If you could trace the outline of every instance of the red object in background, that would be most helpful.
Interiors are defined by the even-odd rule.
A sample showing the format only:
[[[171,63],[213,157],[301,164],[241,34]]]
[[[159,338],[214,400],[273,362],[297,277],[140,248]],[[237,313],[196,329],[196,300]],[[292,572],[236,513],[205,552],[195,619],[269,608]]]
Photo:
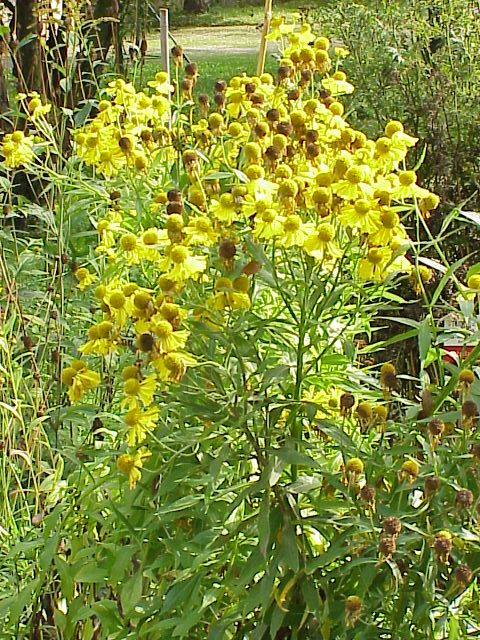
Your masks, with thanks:
[[[458,345],[460,346],[448,345],[448,352],[443,355],[443,360],[452,364],[458,364],[461,360],[465,358],[471,353],[475,346],[470,346]],[[450,353],[457,355],[457,358],[450,355]]]
[[[473,340],[468,337],[478,332],[477,319],[472,317],[467,319],[461,312],[451,312],[444,317],[442,321],[443,329],[448,332],[441,342],[444,350],[448,352],[443,355],[444,361],[457,365],[470,354],[477,344],[478,340]]]

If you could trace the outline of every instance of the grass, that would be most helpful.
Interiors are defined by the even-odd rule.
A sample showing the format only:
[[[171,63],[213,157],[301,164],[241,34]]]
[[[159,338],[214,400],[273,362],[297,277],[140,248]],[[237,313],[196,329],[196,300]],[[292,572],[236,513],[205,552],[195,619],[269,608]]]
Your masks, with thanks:
[[[203,14],[188,14],[178,11],[172,11],[170,15],[170,22],[173,27],[193,27],[245,25],[255,25],[263,21],[264,11],[264,2],[259,2],[253,3],[248,2],[226,7],[216,3],[213,4],[208,12]],[[304,7],[307,8],[317,8],[320,0],[307,0],[303,2],[296,0],[286,0],[286,1],[275,4],[274,13],[288,13],[297,12]]]
[[[213,97],[213,87],[216,80],[222,78],[228,80],[235,75],[241,74],[244,72],[248,75],[253,75],[256,70],[258,52],[235,53],[235,55],[229,55],[225,53],[219,53],[203,54],[194,58],[194,61],[198,64],[199,74],[195,94],[205,93]],[[137,76],[137,82],[143,85],[154,76],[156,72],[160,69],[160,59],[148,58],[145,64],[141,80]],[[266,62],[266,71],[272,72],[275,68],[275,60],[273,56],[269,55]]]

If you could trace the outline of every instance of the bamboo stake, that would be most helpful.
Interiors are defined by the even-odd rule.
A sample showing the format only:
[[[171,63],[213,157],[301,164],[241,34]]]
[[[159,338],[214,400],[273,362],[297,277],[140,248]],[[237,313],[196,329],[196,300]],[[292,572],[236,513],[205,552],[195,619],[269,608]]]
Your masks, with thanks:
[[[272,8],[273,0],[265,0],[265,6],[264,19],[261,40],[258,60],[257,67],[257,76],[260,76],[264,71],[266,57],[267,45],[267,37],[269,32],[272,15]]]

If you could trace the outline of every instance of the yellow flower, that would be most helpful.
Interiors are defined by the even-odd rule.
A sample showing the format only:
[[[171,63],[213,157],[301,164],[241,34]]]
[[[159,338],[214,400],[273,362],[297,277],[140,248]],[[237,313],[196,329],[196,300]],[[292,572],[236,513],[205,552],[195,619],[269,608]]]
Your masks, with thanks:
[[[309,223],[303,223],[299,215],[294,214],[290,214],[284,220],[282,226],[282,233],[278,239],[278,243],[282,246],[286,248],[294,246],[302,246],[307,237],[312,231],[313,225]]]
[[[165,71],[161,71],[156,74],[154,80],[147,82],[148,86],[154,88],[157,94],[163,95],[169,97],[173,91],[173,87],[168,81],[168,75]]]
[[[28,96],[24,96],[24,94],[19,94],[18,98],[23,97],[28,97],[27,107],[30,119],[34,122],[42,116],[47,115],[51,111],[52,105],[47,103],[46,105],[42,103],[40,95],[35,91],[28,94]]]
[[[386,269],[392,258],[392,250],[388,247],[372,247],[368,252],[366,257],[361,260],[359,268],[359,275],[362,279],[366,280],[383,281],[387,274]]]
[[[141,405],[147,407],[152,403],[157,384],[155,375],[150,375],[141,381],[136,377],[131,377],[126,379],[123,386],[124,396],[120,404],[123,408],[127,407],[128,411]]]
[[[166,353],[184,348],[189,335],[189,332],[185,330],[179,330],[175,331],[171,323],[161,314],[157,314],[150,319],[150,328],[157,338],[155,342],[156,350],[160,353]]]
[[[72,403],[79,401],[87,391],[94,388],[100,384],[100,377],[98,373],[88,369],[86,364],[80,360],[74,360],[70,367],[65,368],[62,372],[61,381],[69,387],[68,394],[69,398]]]
[[[198,279],[206,268],[206,258],[203,256],[191,256],[188,248],[182,245],[171,245],[165,255],[159,266],[164,271],[167,278],[175,282],[183,282],[191,278]]]
[[[79,267],[75,272],[75,276],[78,282],[77,286],[80,290],[84,290],[88,286],[94,282],[96,278],[86,267]]]
[[[268,208],[262,212],[259,212],[255,218],[255,226],[253,230],[253,236],[257,239],[269,240],[282,234],[283,232],[283,224],[285,221],[285,217],[277,214],[277,212],[272,208]]]
[[[346,80],[346,76],[342,71],[337,71],[330,77],[322,79],[322,84],[325,89],[330,92],[333,97],[340,95],[351,94],[354,90],[354,86]]]
[[[118,336],[112,335],[113,325],[110,321],[104,321],[97,325],[93,325],[88,331],[89,340],[78,349],[83,354],[92,354],[104,356],[116,351],[118,347]]]
[[[194,245],[199,244],[205,246],[211,246],[217,242],[219,235],[213,228],[212,222],[205,216],[197,216],[189,221],[189,225],[185,227],[185,231],[189,244]]]
[[[129,446],[134,447],[136,444],[144,441],[148,432],[153,431],[157,424],[159,416],[159,409],[155,406],[151,406],[144,410],[137,406],[130,409],[124,417],[124,421],[128,429],[127,436],[127,441]]]
[[[430,194],[427,190],[420,187],[416,184],[417,177],[414,171],[401,171],[398,176],[399,182],[398,186],[392,190],[392,197],[397,199],[424,198]]]
[[[103,301],[108,307],[111,316],[117,325],[121,327],[125,325],[133,310],[132,303],[128,296],[127,297],[122,289],[114,288],[111,290],[107,291],[103,299]]]
[[[319,224],[316,228],[306,239],[303,244],[303,250],[310,255],[318,260],[337,258],[342,254],[335,242],[335,232],[333,227],[329,222],[324,222]]]
[[[400,219],[397,213],[393,209],[387,208],[382,208],[380,212],[379,225],[377,231],[372,234],[369,240],[375,245],[388,245],[394,237],[397,237],[402,235],[406,237],[406,233],[400,224]]]
[[[333,192],[341,198],[348,200],[355,200],[359,198],[372,197],[374,192],[373,186],[370,182],[370,169],[365,165],[355,165],[345,170],[344,179],[337,182],[332,185]]]
[[[119,456],[117,460],[117,467],[120,471],[128,476],[129,484],[130,488],[133,489],[141,478],[141,470],[143,467],[143,461],[152,455],[150,452],[144,448],[140,448],[136,453],[132,454],[125,453]]]
[[[228,224],[232,224],[236,219],[238,206],[235,202],[233,195],[228,192],[222,194],[219,199],[212,199],[210,206],[210,211],[213,216],[222,222]]]
[[[340,214],[338,218],[341,224],[353,228],[357,229],[362,233],[366,233],[370,234],[376,232],[380,226],[380,214],[374,202],[362,198],[357,200],[353,206],[347,205],[340,210]]]
[[[34,142],[32,136],[26,136],[22,131],[18,130],[10,134],[6,134],[3,139],[3,143],[0,147],[0,152],[4,157],[4,163],[6,167],[13,168],[30,164],[34,158],[33,147]]]
[[[161,380],[167,382],[179,382],[185,373],[187,368],[194,365],[198,362],[193,355],[184,351],[172,351],[172,352],[161,355],[152,362]]]

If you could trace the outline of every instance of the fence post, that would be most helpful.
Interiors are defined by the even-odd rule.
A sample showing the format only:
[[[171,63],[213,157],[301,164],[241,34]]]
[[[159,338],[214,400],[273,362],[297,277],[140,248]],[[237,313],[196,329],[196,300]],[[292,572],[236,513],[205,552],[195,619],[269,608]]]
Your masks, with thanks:
[[[266,39],[269,32],[272,15],[272,8],[273,0],[265,0],[264,20],[263,25],[260,47],[258,60],[257,67],[257,76],[260,76],[264,71],[266,57],[267,43]]]

